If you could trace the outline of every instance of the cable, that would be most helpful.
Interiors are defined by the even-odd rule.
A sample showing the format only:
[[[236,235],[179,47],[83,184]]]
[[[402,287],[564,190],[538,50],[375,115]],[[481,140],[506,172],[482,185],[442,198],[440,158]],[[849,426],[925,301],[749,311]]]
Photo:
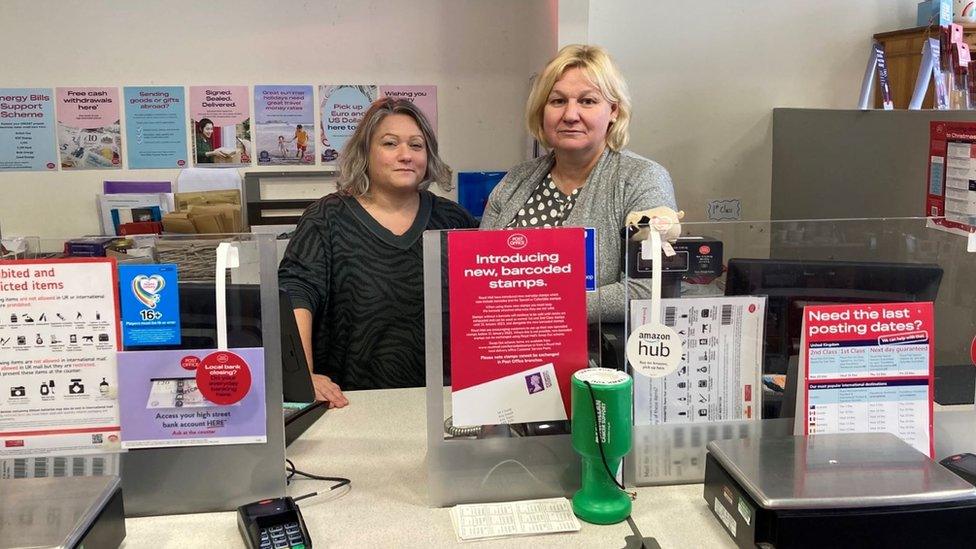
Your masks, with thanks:
[[[594,421],[597,433],[596,434],[598,445],[604,466],[609,477],[620,490],[627,492],[624,486],[617,480],[615,475],[610,470],[603,446],[603,440],[600,435],[597,406],[596,403],[595,394],[589,381],[583,381],[589,390],[594,413]]]
[[[286,467],[287,474],[286,479],[286,484],[290,485],[291,480],[296,474],[312,480],[329,481],[337,483],[329,488],[330,491],[351,484],[351,480],[346,478],[338,477],[331,477],[321,476],[297,470],[292,460],[286,459],[287,466]],[[297,500],[317,495],[317,492],[312,494],[308,494],[295,499]]]

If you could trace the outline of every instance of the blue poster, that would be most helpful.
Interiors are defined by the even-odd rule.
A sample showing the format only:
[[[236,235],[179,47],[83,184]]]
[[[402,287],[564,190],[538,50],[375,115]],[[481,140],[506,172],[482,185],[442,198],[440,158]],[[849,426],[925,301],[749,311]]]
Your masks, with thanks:
[[[596,243],[595,245],[596,232],[596,228],[585,228],[585,274],[586,292],[596,291],[596,277],[595,279],[596,269],[595,261],[596,255]]]
[[[118,267],[119,274],[123,345],[127,347],[139,346],[179,345],[181,341],[179,306],[179,294],[177,280],[177,266],[173,264],[122,265]]]
[[[57,159],[55,141],[55,123],[53,93],[51,89],[29,88],[0,88],[0,171],[52,171],[57,169]]]
[[[188,154],[187,150],[185,100],[184,87],[137,86],[124,88],[125,117],[126,121],[126,139],[129,168],[136,169],[171,168],[181,168],[187,165]]]

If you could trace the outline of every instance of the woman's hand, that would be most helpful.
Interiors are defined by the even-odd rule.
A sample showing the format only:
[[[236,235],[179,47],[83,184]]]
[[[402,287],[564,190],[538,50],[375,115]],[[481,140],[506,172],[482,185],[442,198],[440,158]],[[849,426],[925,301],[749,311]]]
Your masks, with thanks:
[[[339,386],[336,384],[327,376],[319,374],[311,374],[317,400],[328,402],[330,408],[334,407],[339,408],[347,406],[349,403],[348,399],[344,396]]]

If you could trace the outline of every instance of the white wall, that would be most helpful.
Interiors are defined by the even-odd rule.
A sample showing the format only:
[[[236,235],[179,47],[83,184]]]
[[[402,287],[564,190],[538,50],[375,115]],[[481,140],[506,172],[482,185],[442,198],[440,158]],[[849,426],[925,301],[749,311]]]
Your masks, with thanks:
[[[768,219],[770,202],[772,108],[777,107],[855,108],[873,33],[914,26],[916,0],[819,0],[811,3],[792,0],[590,0],[588,36],[590,43],[603,45],[614,56],[630,85],[635,107],[630,148],[663,164],[673,175],[679,204],[692,220],[705,220],[705,203],[713,198],[739,198],[743,203],[742,219]],[[560,20],[573,18],[560,12]]]
[[[4,51],[0,87],[22,87],[228,84],[325,84],[330,83],[437,84],[441,154],[457,170],[504,170],[525,157],[525,144],[522,115],[530,74],[556,51],[556,0],[463,0],[365,1],[349,0],[280,2],[248,0],[189,0],[143,1],[99,0],[44,2],[13,0],[4,2],[0,22],[0,51]],[[0,229],[6,235],[72,236],[99,232],[94,199],[105,179],[175,180],[177,170],[127,170],[42,173],[0,173]]]

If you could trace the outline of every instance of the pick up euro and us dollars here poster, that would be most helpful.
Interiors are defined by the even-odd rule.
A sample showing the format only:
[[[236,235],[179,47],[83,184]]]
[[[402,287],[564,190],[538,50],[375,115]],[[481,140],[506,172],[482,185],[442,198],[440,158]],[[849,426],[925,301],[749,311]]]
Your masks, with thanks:
[[[480,425],[565,420],[569,415],[571,373],[587,366],[587,315],[585,281],[585,237],[583,228],[538,229],[452,232],[447,235],[453,421],[455,425]]]
[[[797,401],[803,404],[804,434],[886,432],[895,434],[925,454],[934,457],[933,424],[934,357],[934,333],[933,306],[931,302],[808,306],[804,308],[801,339],[802,381],[803,396]]]

